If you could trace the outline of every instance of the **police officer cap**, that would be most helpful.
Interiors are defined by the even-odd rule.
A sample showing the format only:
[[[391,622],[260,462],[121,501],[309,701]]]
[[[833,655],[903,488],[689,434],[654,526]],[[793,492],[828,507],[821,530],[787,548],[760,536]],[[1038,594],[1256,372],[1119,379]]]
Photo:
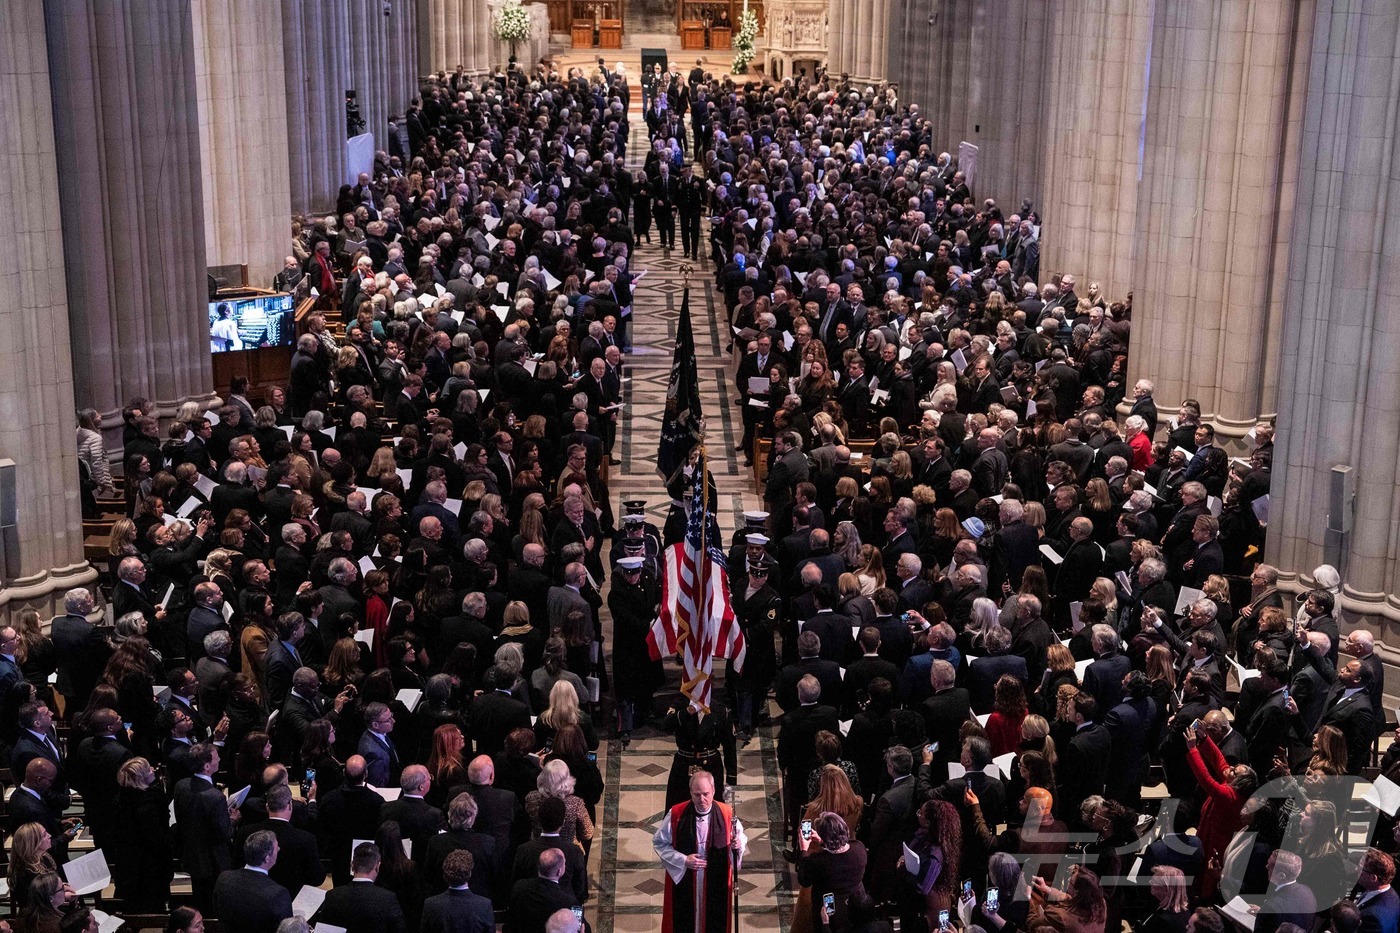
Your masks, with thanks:
[[[629,516],[644,513],[646,506],[646,501],[642,499],[632,499],[623,502],[624,511]]]

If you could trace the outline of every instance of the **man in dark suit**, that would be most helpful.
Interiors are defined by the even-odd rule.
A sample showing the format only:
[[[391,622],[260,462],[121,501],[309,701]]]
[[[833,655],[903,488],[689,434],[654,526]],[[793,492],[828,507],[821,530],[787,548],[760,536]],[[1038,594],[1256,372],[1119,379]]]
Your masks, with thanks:
[[[877,798],[870,833],[870,857],[867,863],[865,882],[872,896],[879,901],[888,900],[895,889],[896,873],[876,868],[895,864],[902,853],[902,845],[912,837],[916,825],[914,819],[916,783],[912,776],[913,757],[909,749],[896,744],[886,750],[883,757],[886,771],[892,781],[891,787]]]
[[[803,631],[810,631],[817,635],[821,644],[820,657],[840,665],[850,660],[853,653],[854,644],[851,635],[851,618],[835,611],[837,600],[836,592],[824,584],[814,591],[818,611],[801,626]]]
[[[1219,520],[1208,514],[1197,516],[1192,527],[1191,535],[1196,547],[1194,554],[1184,563],[1182,577],[1184,585],[1202,590],[1208,577],[1225,573],[1223,551],[1217,539],[1219,531]]]
[[[912,534],[907,528],[898,509],[889,508],[883,517],[883,530],[890,537],[881,552],[886,579],[891,580],[898,578],[898,563],[903,555],[917,552],[917,545]]]
[[[910,552],[900,555],[895,566],[895,576],[887,579],[887,584],[897,596],[896,609],[900,611],[922,611],[927,604],[937,598],[934,586],[923,578],[923,560],[917,553]]]
[[[1011,653],[1012,635],[1006,628],[998,626],[986,633],[982,644],[988,655],[970,659],[966,682],[969,690],[971,707],[975,713],[983,714],[991,712],[994,704],[996,683],[1004,675],[1011,675],[1026,685],[1028,680],[1028,671],[1025,658],[1018,654]]]
[[[914,644],[912,630],[899,614],[901,610],[919,609],[923,606],[904,606],[894,590],[888,586],[877,589],[871,598],[875,605],[876,614],[872,624],[879,634],[879,656],[902,672],[913,652]],[[903,592],[908,592],[914,584],[910,581],[902,581],[906,584]],[[892,684],[898,684],[898,676],[890,680]]]
[[[1062,555],[1062,562],[1054,573],[1055,593],[1058,603],[1057,613],[1061,619],[1069,619],[1069,603],[1082,602],[1088,598],[1090,588],[1101,573],[1103,566],[1103,550],[1092,538],[1094,528],[1091,519],[1080,517],[1072,520],[1069,527],[1070,543]]]
[[[94,734],[83,740],[71,755],[72,784],[82,795],[87,820],[91,827],[95,844],[100,848],[106,848],[112,844],[119,789],[116,776],[122,764],[132,757],[132,752],[123,742],[116,739],[115,734],[121,727],[120,713],[110,709],[99,709],[90,716],[91,728]]]
[[[380,869],[381,855],[378,845],[365,841],[356,847],[351,858],[352,878],[348,883],[336,886],[327,895],[316,915],[317,923],[343,927],[349,933],[404,933],[406,926],[404,914],[394,892],[375,883]]]
[[[1096,699],[1100,710],[1112,709],[1123,698],[1122,680],[1131,668],[1130,659],[1119,651],[1120,637],[1112,627],[1104,624],[1095,624],[1090,633],[1090,641],[1095,657],[1084,673],[1082,688]]]
[[[511,889],[509,914],[504,926],[504,933],[546,933],[546,925],[549,917],[559,910],[580,906],[573,892],[559,883],[565,869],[565,857],[560,849],[548,849],[539,856],[537,876],[516,882]]]
[[[468,849],[457,849],[449,854],[441,866],[441,880],[448,887],[443,893],[427,898],[424,903],[421,929],[426,933],[495,933],[495,920],[492,901],[468,888],[477,872],[474,855]]]
[[[1254,933],[1276,933],[1283,924],[1295,924],[1305,930],[1310,929],[1318,908],[1314,893],[1298,879],[1304,862],[1298,854],[1284,849],[1276,849],[1270,854],[1267,865],[1269,890],[1263,899],[1256,916]]]
[[[155,629],[165,616],[165,610],[157,606],[146,586],[147,571],[145,563],[137,557],[128,557],[121,560],[118,567],[118,580],[113,589],[113,610],[115,619],[132,612],[143,615],[151,629]]]
[[[292,688],[293,677],[297,669],[304,665],[296,647],[306,633],[306,621],[299,612],[291,611],[280,614],[275,623],[276,639],[271,642],[264,656],[264,663],[266,690],[270,709],[280,709],[284,704]]]
[[[263,506],[256,490],[251,486],[245,484],[247,480],[247,468],[243,463],[235,461],[228,464],[224,471],[225,481],[217,485],[210,496],[209,505],[214,515],[215,523],[214,527],[222,528],[229,512],[237,508],[245,509],[255,521],[263,516]]]
[[[588,899],[588,882],[586,866],[586,858],[577,846],[563,844],[560,839],[560,831],[565,820],[566,810],[563,800],[556,798],[547,798],[541,802],[537,817],[541,831],[535,838],[520,845],[516,852],[509,878],[511,887],[517,882],[532,877],[536,874],[540,855],[550,849],[561,850],[565,856],[565,871],[560,880],[561,885],[571,890],[580,904]]]
[[[1081,824],[1078,805],[1088,796],[1104,793],[1106,772],[1111,753],[1112,737],[1106,728],[1094,722],[1098,712],[1098,704],[1089,692],[1081,692],[1073,698],[1071,710],[1072,719],[1076,731],[1068,743],[1060,764],[1056,770],[1059,786],[1056,796],[1070,811],[1068,815],[1072,824]]]
[[[194,665],[205,655],[204,639],[214,631],[229,628],[222,612],[224,594],[217,584],[210,582],[202,582],[195,585],[193,597],[194,602],[189,612],[185,628],[187,659],[189,664]]]
[[[424,849],[420,850],[417,860],[422,869],[425,885],[431,890],[440,888],[444,882],[444,867],[448,858],[457,851],[467,851],[472,857],[473,870],[467,879],[478,894],[488,898],[494,897],[503,870],[496,850],[496,841],[492,836],[474,829],[479,807],[471,793],[464,792],[456,795],[449,804],[446,830],[430,836]],[[388,806],[384,818],[390,819]]]
[[[1194,539],[1195,520],[1202,516],[1208,516],[1206,488],[1198,482],[1191,481],[1183,484],[1178,492],[1183,505],[1172,519],[1161,541],[1163,557],[1168,567],[1168,578],[1174,582],[1179,582],[1184,579],[1184,566],[1196,553],[1198,546]]]
[[[184,870],[190,875],[194,904],[202,910],[215,910],[215,883],[220,874],[230,868],[231,809],[225,796],[213,783],[213,776],[219,768],[219,749],[212,744],[202,743],[191,747],[189,754],[189,765],[193,774],[176,785],[173,793],[176,822],[176,833],[181,845]],[[262,864],[262,856],[253,863]]]
[[[470,710],[472,733],[479,753],[490,755],[497,754],[504,750],[505,739],[513,729],[530,727],[530,710],[526,704],[512,695],[509,690],[511,683],[509,674],[494,665],[486,674],[483,680],[483,693],[475,699]]]
[[[961,750],[960,731],[963,723],[972,717],[969,690],[955,686],[956,671],[951,663],[941,660],[934,660],[928,677],[934,693],[920,704],[918,711],[923,718],[929,743],[939,746],[934,752],[929,777],[930,784],[935,787],[947,780],[947,763],[958,760]]]
[[[54,714],[45,703],[35,701],[21,706],[19,713],[19,731],[11,752],[9,763],[12,774],[26,774],[28,763],[37,758],[42,758],[52,763],[55,769],[55,776],[46,795],[46,801],[62,810],[67,808],[71,802],[65,760],[58,748],[57,736],[52,724]]]
[[[57,675],[56,690],[65,699],[64,708],[68,718],[85,708],[93,688],[101,675],[105,654],[105,641],[86,619],[95,607],[90,590],[76,587],[65,594],[65,614],[54,618],[51,624],[51,637],[57,659]]]
[[[1149,439],[1155,438],[1158,417],[1158,413],[1152,395],[1155,386],[1147,379],[1139,379],[1132,389],[1134,400],[1130,414],[1143,418],[1146,426],[1146,434]]]
[[[1023,573],[1027,567],[1040,564],[1039,539],[1037,530],[1024,523],[1024,508],[1020,500],[1004,499],[1000,506],[1001,532],[998,539],[1006,560],[1008,580],[1014,591],[1020,587]]]
[[[1400,929],[1400,896],[1391,886],[1395,872],[1394,860],[1390,855],[1376,848],[1368,848],[1360,860],[1355,903],[1361,915],[1361,933],[1397,933]]]
[[[67,859],[67,848],[75,833],[76,818],[61,819],[63,809],[55,806],[47,800],[56,772],[54,764],[46,758],[32,759],[24,773],[23,781],[14,791],[6,804],[7,825],[11,835],[25,823],[36,822],[44,826],[52,838],[52,854],[59,865]]]
[[[402,792],[399,798],[386,804],[381,813],[381,821],[397,820],[401,828],[403,838],[411,841],[413,859],[421,861],[426,853],[428,841],[439,832],[444,822],[443,814],[440,809],[429,804],[424,798],[431,785],[431,778],[427,768],[422,765],[410,765],[403,770],[399,783]]]
[[[292,894],[270,876],[278,860],[279,846],[277,835],[269,830],[260,830],[248,836],[242,847],[243,858],[247,867],[225,870],[218,877],[213,896],[214,911],[228,929],[261,933],[275,933],[282,920],[292,916]]]
[[[235,837],[234,850],[238,864],[243,866],[247,843],[255,832],[270,832],[277,838],[278,852],[276,863],[267,874],[293,897],[306,885],[317,887],[324,881],[326,873],[322,863],[316,838],[312,833],[292,825],[292,793],[288,786],[280,784],[268,789],[262,798],[268,819],[242,828]]]
[[[342,884],[349,880],[351,873],[351,844],[354,839],[373,838],[378,830],[384,799],[365,783],[366,761],[359,755],[353,755],[345,762],[345,776],[343,785],[327,793],[319,802],[318,830],[320,834],[320,849],[329,854],[333,881],[337,884]]]
[[[817,732],[824,730],[839,733],[839,722],[836,707],[830,703],[822,703],[822,688],[816,678],[805,674],[797,684],[799,706],[785,714],[778,736],[778,765],[796,781],[800,775],[800,781],[790,786],[805,788],[806,777],[817,761],[815,742]],[[832,702],[839,702],[839,693],[829,698]]]
[[[373,702],[366,705],[363,713],[366,729],[361,736],[357,749],[358,754],[366,761],[366,782],[375,787],[391,787],[397,784],[403,767],[394,743],[390,736],[396,722],[390,708],[382,703]]]
[[[781,538],[787,534],[791,523],[791,511],[797,484],[808,480],[809,466],[802,449],[802,438],[794,431],[786,431],[779,434],[774,440],[770,467],[764,491],[765,506],[772,517],[774,532]]]
[[[1282,660],[1273,659],[1260,666],[1260,686],[1266,698],[1254,711],[1242,728],[1248,744],[1249,763],[1258,774],[1268,774],[1280,749],[1286,750],[1296,734],[1283,689],[1289,680],[1288,668]]]
[[[861,437],[867,435],[867,413],[870,405],[871,395],[869,380],[865,373],[865,364],[863,359],[856,355],[848,365],[846,377],[838,391],[837,396],[852,436]]]
[[[848,715],[853,713],[871,681],[878,677],[883,678],[893,684],[897,683],[900,669],[892,662],[880,656],[881,643],[880,630],[874,626],[866,626],[860,630],[858,642],[862,655],[847,668],[843,681],[844,697],[842,708]]]
[[[1371,672],[1359,659],[1351,658],[1336,671],[1336,682],[1329,704],[1322,714],[1319,725],[1331,725],[1341,730],[1345,738],[1348,752],[1348,774],[1359,775],[1363,767],[1369,764],[1371,744],[1378,730],[1378,724],[1372,710],[1368,694]]]
[[[474,825],[477,831],[490,835],[496,841],[495,849],[500,865],[509,865],[516,845],[524,839],[528,829],[527,822],[520,799],[510,790],[494,786],[495,772],[494,762],[489,755],[480,754],[468,764],[469,791],[477,803],[477,816]]]
[[[1157,747],[1156,725],[1158,711],[1156,701],[1150,696],[1151,685],[1142,671],[1133,671],[1125,679],[1123,700],[1107,712],[1103,724],[1111,738],[1109,768],[1106,780],[1106,793],[1110,798],[1135,809],[1140,806],[1142,784],[1148,768],[1148,749]]]
[[[795,663],[784,666],[778,673],[775,695],[780,708],[786,713],[796,709],[799,705],[798,686],[802,678],[809,675],[815,678],[820,688],[820,695],[835,698],[840,696],[842,679],[839,665],[835,662],[820,657],[821,645],[820,638],[813,632],[803,632],[797,638],[796,648],[798,659]]]

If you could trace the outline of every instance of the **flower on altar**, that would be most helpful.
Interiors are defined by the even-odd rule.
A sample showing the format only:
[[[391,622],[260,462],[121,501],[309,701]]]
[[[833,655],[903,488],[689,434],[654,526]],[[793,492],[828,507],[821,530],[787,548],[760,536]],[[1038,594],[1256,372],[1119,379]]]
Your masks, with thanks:
[[[736,51],[731,71],[736,74],[741,74],[747,72],[748,67],[755,55],[754,49],[759,27],[756,14],[746,6],[741,13],[738,22],[738,29],[733,40],[733,44]]]
[[[523,8],[518,0],[506,0],[497,14],[494,23],[496,36],[503,41],[516,42],[528,41],[532,35],[533,24],[527,11]]]

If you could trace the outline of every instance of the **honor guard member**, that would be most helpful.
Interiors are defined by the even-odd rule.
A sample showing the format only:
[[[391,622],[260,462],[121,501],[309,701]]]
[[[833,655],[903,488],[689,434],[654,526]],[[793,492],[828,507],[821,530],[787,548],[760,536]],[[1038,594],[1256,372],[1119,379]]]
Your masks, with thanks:
[[[646,528],[645,517],[639,514],[629,514],[624,516],[624,526],[612,550],[614,570],[621,565],[624,560],[634,558],[641,560],[643,572],[652,580],[659,580],[659,537],[653,538],[645,533]]]
[[[687,463],[677,470],[666,486],[671,499],[671,506],[663,531],[663,549],[685,540],[694,488],[694,471],[700,469],[700,449],[697,445],[690,453]],[[708,496],[712,505],[718,502],[717,488],[712,471],[708,478]]]
[[[626,674],[613,678],[617,702],[616,715],[617,732],[624,747],[628,744],[635,724],[644,723],[651,714],[653,692],[665,682],[662,661],[650,658],[647,637],[660,608],[660,593],[656,578],[647,575],[642,556],[624,556],[617,561],[607,602],[613,619],[613,668]]]
[[[747,584],[747,570],[773,559],[767,550],[770,540],[767,535],[759,531],[751,531],[746,535],[746,540],[732,548],[728,556],[727,568],[732,568],[729,579],[731,584],[731,599],[735,598]],[[739,568],[744,568],[746,572],[741,574]]]
[[[661,547],[662,539],[661,533],[657,526],[647,520],[646,509],[647,504],[645,499],[632,499],[623,502],[624,521],[631,516],[639,517],[646,537],[654,541],[655,547],[647,549],[649,553],[658,553]]]
[[[744,511],[744,523],[743,527],[736,529],[731,538],[730,547],[730,567],[737,570],[741,565],[735,562],[735,558],[748,535],[755,532],[767,535],[766,525],[769,513],[765,511]]]
[[[725,681],[733,685],[737,725],[741,741],[746,743],[752,735],[757,721],[766,718],[766,699],[778,668],[773,636],[777,627],[781,606],[781,597],[769,582],[770,574],[777,566],[771,557],[763,555],[747,565],[747,573],[732,599],[736,618],[745,636],[746,652],[743,671],[736,677],[731,670]]]

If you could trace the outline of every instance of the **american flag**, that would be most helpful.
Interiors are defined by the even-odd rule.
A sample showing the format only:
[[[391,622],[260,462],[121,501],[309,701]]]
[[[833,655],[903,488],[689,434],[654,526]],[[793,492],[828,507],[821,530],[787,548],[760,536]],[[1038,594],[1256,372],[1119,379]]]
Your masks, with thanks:
[[[647,640],[653,659],[666,654],[679,654],[683,668],[682,690],[689,699],[707,712],[710,707],[713,660],[716,656],[732,659],[734,671],[742,670],[746,642],[731,605],[722,540],[710,497],[711,490],[703,448],[700,461],[696,464],[692,481],[693,498],[685,539],[666,548],[660,613]]]

